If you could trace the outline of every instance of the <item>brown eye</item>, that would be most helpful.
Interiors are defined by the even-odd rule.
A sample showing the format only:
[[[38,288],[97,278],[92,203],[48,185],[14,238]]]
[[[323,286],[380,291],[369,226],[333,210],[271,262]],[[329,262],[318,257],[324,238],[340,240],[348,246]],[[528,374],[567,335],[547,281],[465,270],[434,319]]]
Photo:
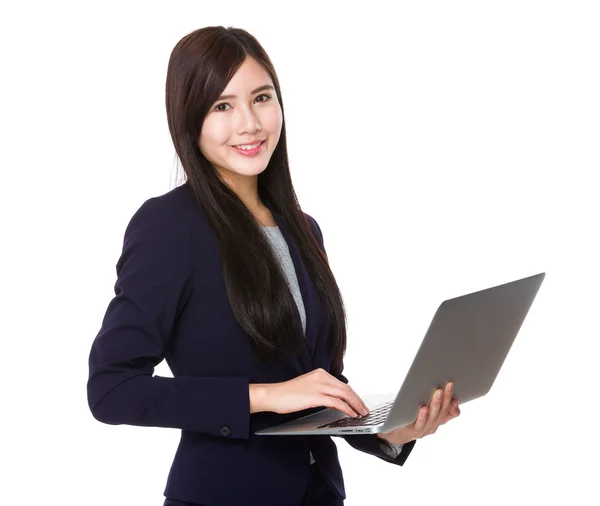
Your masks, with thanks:
[[[214,111],[221,112],[225,112],[229,109],[224,109],[221,107],[226,106],[232,107],[227,103],[222,103],[215,106]],[[262,94],[258,96],[257,96],[256,100],[260,97],[266,97],[266,99],[264,100],[260,100],[259,103],[263,103],[271,99],[271,96],[267,94]]]

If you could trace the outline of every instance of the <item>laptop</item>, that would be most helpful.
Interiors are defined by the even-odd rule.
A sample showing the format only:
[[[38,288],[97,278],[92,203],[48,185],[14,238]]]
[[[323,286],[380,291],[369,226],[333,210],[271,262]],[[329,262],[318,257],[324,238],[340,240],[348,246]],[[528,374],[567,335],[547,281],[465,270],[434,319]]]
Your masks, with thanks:
[[[327,408],[256,432],[257,435],[317,435],[370,434],[389,431],[415,422],[421,405],[428,406],[435,390],[444,387],[448,381],[454,382],[454,396],[461,405],[486,395],[490,390],[521,327],[543,281],[545,273],[535,275],[443,301],[437,309],[409,370],[397,393],[372,396],[373,400],[363,399],[371,411],[368,415],[353,418],[338,410]]]

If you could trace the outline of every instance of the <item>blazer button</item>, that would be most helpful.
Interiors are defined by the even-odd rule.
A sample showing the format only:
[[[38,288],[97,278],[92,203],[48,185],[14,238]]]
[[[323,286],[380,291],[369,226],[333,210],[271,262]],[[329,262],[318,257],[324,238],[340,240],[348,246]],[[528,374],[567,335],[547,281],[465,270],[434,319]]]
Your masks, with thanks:
[[[231,431],[229,427],[227,426],[222,426],[220,430],[221,435],[224,436],[229,436],[231,433]]]

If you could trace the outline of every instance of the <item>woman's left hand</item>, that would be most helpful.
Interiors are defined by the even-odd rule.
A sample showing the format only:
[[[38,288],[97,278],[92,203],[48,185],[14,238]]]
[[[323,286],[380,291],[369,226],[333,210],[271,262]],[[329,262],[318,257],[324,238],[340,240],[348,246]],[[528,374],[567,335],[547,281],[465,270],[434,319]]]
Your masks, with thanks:
[[[412,424],[395,429],[389,432],[377,433],[378,437],[387,441],[393,444],[404,444],[409,442],[435,433],[439,426],[460,415],[460,410],[458,406],[458,400],[453,397],[453,385],[450,381],[444,390],[439,389],[434,392],[429,408],[425,406],[421,407],[416,421]]]

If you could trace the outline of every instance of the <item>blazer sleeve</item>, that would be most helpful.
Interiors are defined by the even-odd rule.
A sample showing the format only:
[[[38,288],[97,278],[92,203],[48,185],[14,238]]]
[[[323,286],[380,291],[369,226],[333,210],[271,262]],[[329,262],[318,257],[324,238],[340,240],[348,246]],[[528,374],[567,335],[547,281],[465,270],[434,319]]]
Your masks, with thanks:
[[[145,201],[131,219],[125,231],[122,253],[116,265],[117,280],[114,286],[115,295],[108,305],[100,330],[92,344],[89,360],[89,377],[87,383],[87,394],[89,407],[95,419],[108,424],[122,424],[184,429],[222,437],[248,439],[250,430],[249,378],[245,377],[179,377],[173,378],[153,376],[154,369],[164,358],[178,315],[189,301],[194,288],[190,234],[182,214],[159,196]]]
[[[387,462],[402,466],[406,461],[416,443],[416,439],[403,445],[400,453],[394,458],[390,457],[383,448],[387,443],[375,434],[365,434],[363,435],[344,435],[336,436],[344,439],[354,448],[365,453],[375,456]],[[316,220],[311,216],[305,213],[317,240],[324,253],[326,254],[322,232]],[[330,373],[344,383],[348,384],[348,380],[343,374],[343,361],[340,370]]]

